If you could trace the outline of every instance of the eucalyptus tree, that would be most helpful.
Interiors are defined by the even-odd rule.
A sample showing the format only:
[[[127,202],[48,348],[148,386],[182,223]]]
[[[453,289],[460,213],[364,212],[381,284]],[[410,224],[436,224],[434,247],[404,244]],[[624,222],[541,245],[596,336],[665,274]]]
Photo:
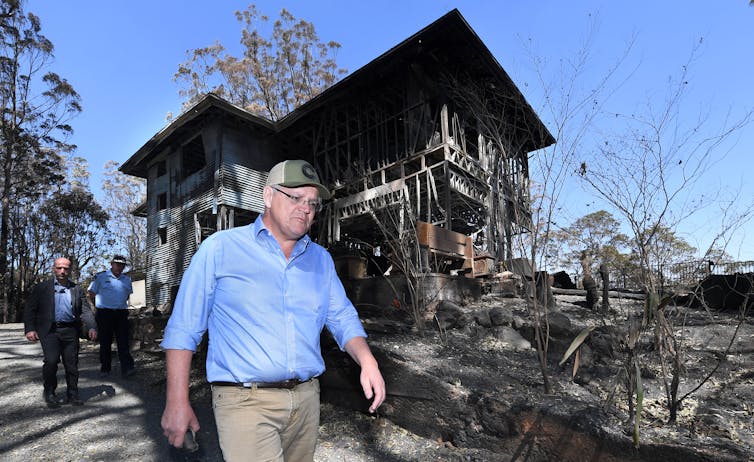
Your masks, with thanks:
[[[611,267],[618,267],[617,258],[626,247],[628,243],[628,237],[620,231],[620,223],[609,211],[599,210],[576,219],[573,223],[557,232],[556,240],[566,242],[568,250],[562,257],[561,263],[568,268],[577,268],[582,252],[586,252],[595,264],[606,264]]]
[[[41,224],[47,228],[47,239],[50,255],[65,255],[71,260],[73,270],[78,272],[114,243],[107,227],[109,216],[107,212],[95,199],[92,193],[86,189],[79,187],[72,187],[67,190],[63,189],[49,197],[40,207]]]
[[[9,271],[9,252],[13,207],[24,198],[40,197],[52,185],[61,184],[63,180],[60,154],[71,151],[74,147],[65,141],[72,131],[68,121],[81,111],[80,98],[72,86],[63,78],[48,70],[53,58],[53,43],[42,34],[40,19],[32,13],[25,13],[23,0],[0,0],[0,109],[2,113],[0,120],[0,273],[4,320],[8,319],[9,286],[13,283]]]
[[[188,59],[178,67],[174,80],[185,86],[178,93],[185,98],[184,109],[189,107],[207,93],[212,92],[253,113],[276,121],[335,83],[347,71],[336,66],[335,55],[341,44],[333,41],[321,42],[312,23],[297,19],[285,9],[281,10],[279,19],[275,20],[268,36],[263,30],[269,23],[269,17],[259,13],[253,4],[245,10],[234,13],[241,26],[241,52],[239,56],[232,55],[223,44],[218,43],[188,51]]]
[[[118,163],[111,160],[104,165],[104,178],[102,182],[103,197],[102,204],[109,216],[109,222],[108,227],[112,235],[116,252],[127,255],[131,267],[135,269],[146,269],[146,218],[133,213],[146,201],[146,187],[145,180],[118,171]]]

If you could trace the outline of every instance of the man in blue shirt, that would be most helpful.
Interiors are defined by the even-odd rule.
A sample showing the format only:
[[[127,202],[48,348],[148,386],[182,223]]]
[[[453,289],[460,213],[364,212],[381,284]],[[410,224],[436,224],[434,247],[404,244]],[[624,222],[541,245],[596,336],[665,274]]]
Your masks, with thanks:
[[[83,288],[70,280],[71,262],[66,258],[56,258],[52,268],[54,277],[41,282],[34,287],[26,303],[24,314],[25,336],[31,342],[40,341],[44,357],[42,370],[44,391],[43,397],[48,407],[56,408],[63,402],[75,405],[83,405],[78,393],[78,366],[80,321],[83,320],[88,338],[96,341],[97,335],[93,313],[87,303]],[[62,402],[56,395],[58,363],[62,357],[67,387],[67,400]]]
[[[253,224],[215,233],[203,242],[185,272],[161,346],[166,349],[167,371],[166,407],[161,421],[164,433],[172,445],[180,447],[188,430],[199,431],[199,424],[189,401],[189,374],[192,355],[206,330],[210,331],[206,366],[208,382],[212,384],[213,405],[220,443],[225,461],[261,460],[312,461],[314,454],[319,423],[319,376],[325,368],[320,349],[320,334],[325,325],[337,342],[361,367],[360,381],[367,399],[372,399],[370,413],[380,406],[385,397],[385,383],[366,341],[366,333],[336,273],[332,258],[324,248],[313,242],[307,233],[322,202],[330,196],[310,164],[300,160],[289,160],[276,165],[271,170],[263,193],[265,211]]]
[[[131,376],[135,371],[133,358],[130,353],[129,338],[130,338],[128,316],[128,297],[133,292],[131,278],[123,272],[127,264],[125,257],[116,254],[111,261],[111,269],[96,274],[88,289],[88,296],[91,303],[95,306],[100,348],[100,373],[103,377],[110,374],[112,359],[112,341],[115,336],[122,377]]]

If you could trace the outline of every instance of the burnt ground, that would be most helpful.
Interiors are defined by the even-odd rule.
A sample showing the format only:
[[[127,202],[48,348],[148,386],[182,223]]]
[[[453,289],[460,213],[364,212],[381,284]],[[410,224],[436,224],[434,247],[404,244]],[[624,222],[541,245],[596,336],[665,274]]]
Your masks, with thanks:
[[[640,313],[642,302],[611,299],[611,311],[604,315],[580,307],[581,297],[557,295],[557,305],[553,311],[548,371],[553,393],[545,395],[535,352],[525,339],[531,336],[526,304],[522,299],[486,296],[479,302],[460,307],[456,313],[438,313],[439,323],[419,334],[402,323],[382,317],[366,317],[365,322],[388,383],[389,397],[376,417],[339,405],[356,404],[338,378],[348,377],[349,361],[328,352],[328,376],[322,379],[335,387],[323,393],[322,422],[315,461],[373,462],[434,461],[726,461],[754,460],[754,327],[750,319],[741,325],[729,354],[723,354],[737,325],[736,313],[711,313],[679,307],[669,309],[677,334],[683,334],[683,375],[680,388],[682,394],[692,389],[717,365],[713,377],[684,401],[675,424],[669,424],[662,375],[650,335],[640,340],[639,355],[645,392],[638,448],[632,443],[619,340],[628,313]],[[199,453],[188,454],[167,447],[158,425],[164,402],[164,365],[162,353],[150,344],[135,352],[139,373],[130,379],[97,377],[97,346],[86,343],[82,349],[81,395],[86,402],[81,408],[46,409],[41,402],[41,351],[24,341],[22,325],[0,325],[0,460],[58,460],[221,461],[209,401],[208,388],[196,367],[191,396],[202,425]],[[580,368],[572,378],[573,358],[561,367],[557,363],[573,337],[586,326],[596,326],[580,355]]]
[[[651,329],[640,337],[637,348],[644,392],[638,445],[633,444],[624,373],[625,352],[622,348],[629,314],[641,316],[643,301],[610,298],[611,309],[606,313],[584,309],[581,296],[556,295],[557,303],[550,315],[551,320],[548,371],[553,393],[545,396],[541,371],[535,352],[525,339],[533,340],[526,304],[521,299],[486,297],[480,302],[438,311],[437,325],[445,327],[420,335],[410,333],[375,335],[370,339],[386,365],[390,396],[383,411],[388,419],[424,437],[444,443],[446,447],[485,449],[483,455],[458,460],[569,460],[634,461],[754,460],[754,328],[751,317],[739,326],[737,313],[709,313],[703,310],[671,306],[666,309],[681,350],[682,366],[679,397],[696,388],[716,367],[713,376],[683,401],[675,424],[668,424],[665,381]],[[580,353],[578,371],[573,375],[573,357],[562,366],[557,364],[572,340],[587,326],[595,327]],[[725,353],[738,325],[738,330],[729,352]]]

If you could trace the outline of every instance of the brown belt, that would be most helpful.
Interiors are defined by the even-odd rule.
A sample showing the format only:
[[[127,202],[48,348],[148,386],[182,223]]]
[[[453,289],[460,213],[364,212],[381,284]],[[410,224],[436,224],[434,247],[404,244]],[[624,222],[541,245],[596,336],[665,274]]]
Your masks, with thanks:
[[[297,379],[289,379],[289,380],[274,382],[234,382],[218,381],[210,382],[211,385],[218,386],[228,386],[244,388],[252,388],[254,385],[258,388],[269,388],[292,389],[299,385],[310,381],[312,379],[304,380],[304,381]]]

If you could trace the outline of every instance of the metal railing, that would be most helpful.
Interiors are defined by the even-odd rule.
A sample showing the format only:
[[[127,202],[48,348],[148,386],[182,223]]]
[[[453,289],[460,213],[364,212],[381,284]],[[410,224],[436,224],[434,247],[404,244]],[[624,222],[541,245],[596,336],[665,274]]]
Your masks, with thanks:
[[[740,273],[750,273],[754,272],[754,261],[747,261],[718,263],[708,260],[702,261],[693,261],[664,266],[660,266],[656,269],[657,279],[662,292],[679,292],[693,290],[697,285],[701,281],[709,275],[730,275]]]
[[[653,269],[661,293],[691,291],[706,277],[713,274],[720,275],[730,275],[740,273],[754,273],[754,261],[746,261],[718,263],[708,260],[697,260],[667,265],[659,265]],[[618,271],[610,271],[610,288],[632,290],[642,290],[640,283],[632,274],[625,273]]]

